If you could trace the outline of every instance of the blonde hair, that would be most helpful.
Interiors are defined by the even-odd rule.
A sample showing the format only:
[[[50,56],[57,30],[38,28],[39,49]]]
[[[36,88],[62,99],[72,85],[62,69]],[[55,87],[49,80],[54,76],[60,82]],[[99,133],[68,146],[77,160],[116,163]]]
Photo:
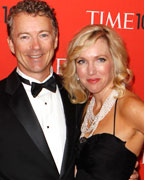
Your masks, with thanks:
[[[104,25],[98,25],[89,25],[83,28],[80,32],[76,34],[69,44],[68,49],[67,55],[67,59],[66,63],[63,64],[62,69],[62,74],[64,79],[63,82],[66,89],[69,92],[71,101],[73,103],[83,103],[87,101],[89,97],[90,94],[87,89],[84,88],[79,81],[77,76],[76,69],[76,60],[82,52],[92,45],[100,38],[102,38],[106,40],[108,44],[109,50],[111,54],[114,64],[114,75],[113,88],[117,89],[118,93],[119,93],[119,97],[123,97],[126,87],[129,83],[132,78],[132,73],[130,69],[128,67],[128,57],[126,49],[121,37],[117,34],[115,30],[111,28]]]

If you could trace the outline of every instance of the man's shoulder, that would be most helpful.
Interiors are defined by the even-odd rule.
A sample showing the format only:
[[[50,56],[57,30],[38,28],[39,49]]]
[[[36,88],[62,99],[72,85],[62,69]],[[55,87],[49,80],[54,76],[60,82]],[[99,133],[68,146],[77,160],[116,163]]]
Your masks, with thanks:
[[[53,74],[57,82],[58,80],[61,84],[63,79],[61,75],[57,74],[54,72]]]
[[[6,86],[7,78],[0,80],[0,107],[2,108],[8,96],[7,95],[6,90]]]
[[[56,83],[58,86],[60,90],[65,90],[67,92],[64,87],[63,84],[63,77],[62,76],[55,73],[53,73],[54,77],[55,77]]]
[[[5,79],[0,80],[0,91],[4,89],[2,88],[5,87],[7,79],[8,78],[3,78]]]
[[[6,77],[0,80],[0,92],[5,92],[7,85],[9,89],[8,83],[9,85],[10,83],[10,87],[11,85],[14,89],[15,83],[13,85],[13,79],[15,79],[15,73],[16,75],[15,71],[15,70],[12,72]]]

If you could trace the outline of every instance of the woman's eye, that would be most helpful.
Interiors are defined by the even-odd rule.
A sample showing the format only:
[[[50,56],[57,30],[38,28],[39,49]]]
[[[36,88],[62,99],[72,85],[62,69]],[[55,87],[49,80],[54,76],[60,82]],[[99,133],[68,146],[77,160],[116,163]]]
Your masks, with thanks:
[[[78,62],[76,63],[80,64],[84,64],[85,62],[85,60],[81,59],[76,61]]]
[[[104,58],[98,58],[98,61],[101,62],[105,62],[107,60]]]

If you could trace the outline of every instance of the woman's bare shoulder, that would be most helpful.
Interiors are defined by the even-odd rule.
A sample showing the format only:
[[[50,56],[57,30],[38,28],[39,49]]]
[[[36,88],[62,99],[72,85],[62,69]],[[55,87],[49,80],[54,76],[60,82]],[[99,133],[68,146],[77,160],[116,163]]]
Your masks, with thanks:
[[[138,111],[143,109],[144,111],[144,101],[141,100],[137,95],[130,91],[126,90],[125,94],[121,99],[120,97],[118,101],[119,103],[120,110],[123,114],[136,113]]]
[[[124,97],[120,98],[119,101],[119,110],[121,114],[124,118],[129,120],[130,121],[136,126],[141,126],[141,124],[144,124],[144,101],[142,100],[135,94],[134,93],[127,90],[126,91]],[[144,131],[144,126],[143,129]]]

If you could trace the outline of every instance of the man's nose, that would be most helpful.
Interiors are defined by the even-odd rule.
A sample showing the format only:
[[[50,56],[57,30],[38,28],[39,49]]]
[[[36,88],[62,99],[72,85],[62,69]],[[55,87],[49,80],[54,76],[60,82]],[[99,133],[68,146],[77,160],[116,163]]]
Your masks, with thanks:
[[[31,48],[35,50],[39,50],[40,48],[40,43],[38,39],[39,38],[33,38],[32,41]]]

